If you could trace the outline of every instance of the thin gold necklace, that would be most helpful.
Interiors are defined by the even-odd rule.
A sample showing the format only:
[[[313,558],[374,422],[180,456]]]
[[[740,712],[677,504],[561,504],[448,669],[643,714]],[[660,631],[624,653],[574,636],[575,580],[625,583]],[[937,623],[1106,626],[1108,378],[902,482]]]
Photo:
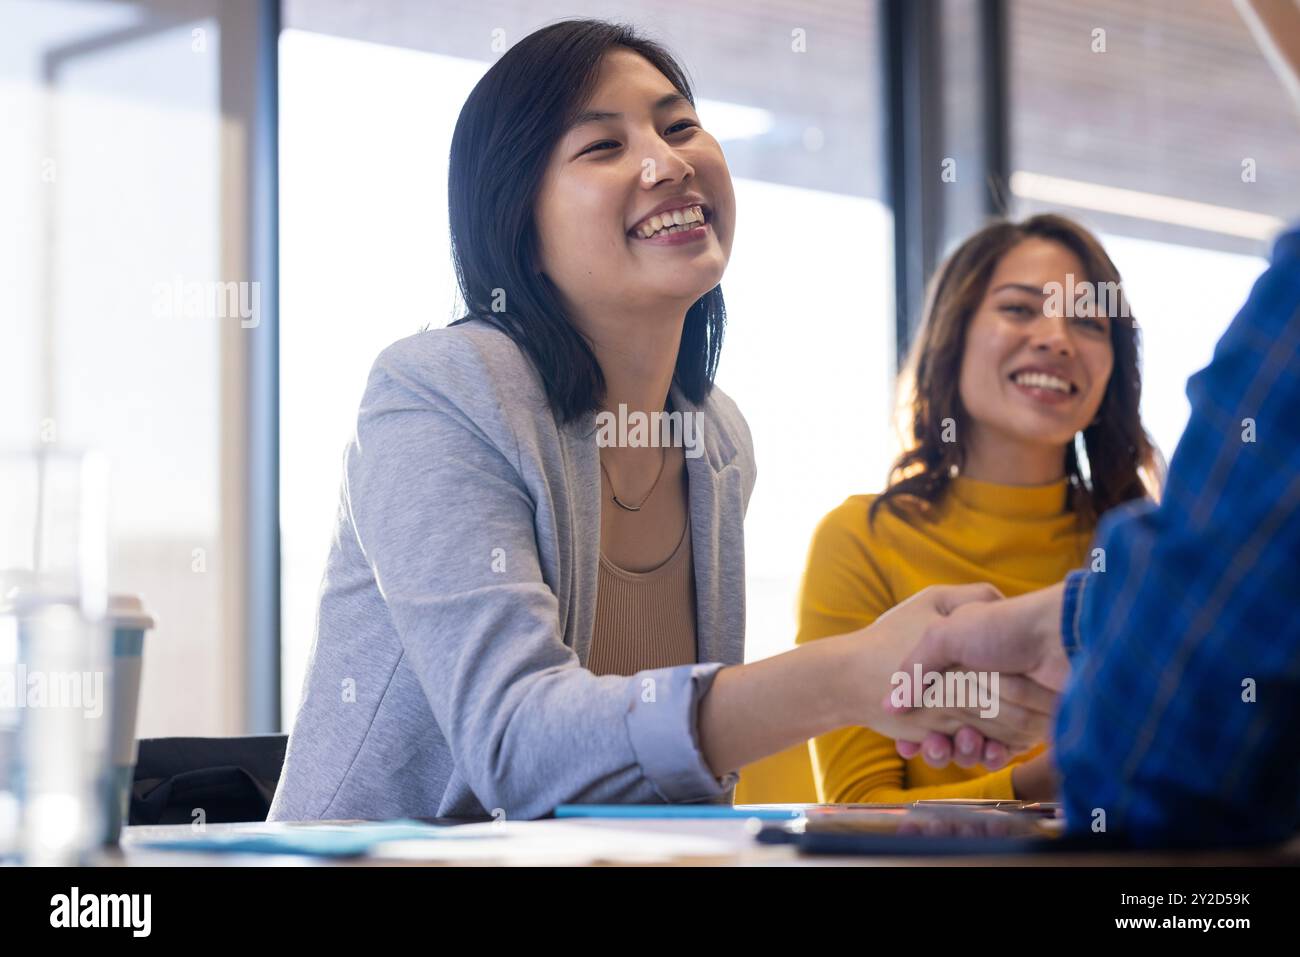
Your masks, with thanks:
[[[657,475],[651,487],[640,503],[634,506],[622,502],[617,495],[610,476],[604,462],[600,459],[600,464],[603,472],[610,485],[612,501],[619,507],[629,512],[639,512],[655,489],[662,475],[666,461],[666,450],[661,445],[661,461]]]

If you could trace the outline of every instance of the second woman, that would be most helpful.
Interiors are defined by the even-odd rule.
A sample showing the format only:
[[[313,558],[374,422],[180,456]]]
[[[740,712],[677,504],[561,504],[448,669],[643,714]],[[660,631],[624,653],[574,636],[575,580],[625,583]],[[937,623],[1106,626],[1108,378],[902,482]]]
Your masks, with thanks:
[[[910,449],[897,460],[883,494],[852,496],[823,519],[814,535],[801,594],[799,644],[867,626],[887,610],[929,585],[988,581],[1009,597],[1054,584],[1070,570],[1095,561],[1088,548],[1098,517],[1109,509],[1157,490],[1157,456],[1140,420],[1139,340],[1114,265],[1094,236],[1065,217],[1041,214],[1018,224],[999,221],[962,243],[939,272],[910,364]],[[992,772],[959,734],[954,766],[930,767],[923,753],[904,760],[890,738],[866,728],[849,727],[819,736],[812,741],[812,761],[819,799],[828,802],[897,802],[936,798],[1055,799],[1056,782],[1050,754],[1042,745]]]

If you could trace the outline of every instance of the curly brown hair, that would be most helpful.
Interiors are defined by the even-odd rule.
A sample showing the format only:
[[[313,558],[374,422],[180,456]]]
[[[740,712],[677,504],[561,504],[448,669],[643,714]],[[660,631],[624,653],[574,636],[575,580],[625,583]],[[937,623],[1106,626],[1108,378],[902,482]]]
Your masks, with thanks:
[[[931,284],[921,329],[905,368],[905,404],[911,419],[910,447],[892,464],[887,487],[870,506],[870,521],[885,504],[895,511],[905,502],[924,511],[941,501],[955,472],[964,465],[967,414],[959,395],[960,372],[969,322],[982,301],[997,263],[1014,245],[1033,237],[1057,242],[1077,256],[1092,284],[1111,283],[1118,295],[1109,308],[1114,365],[1096,420],[1081,432],[1087,470],[1080,461],[1076,441],[1065,448],[1065,468],[1071,483],[1069,505],[1089,527],[1106,511],[1118,504],[1158,493],[1162,468],[1159,456],[1140,419],[1140,334],[1123,294],[1119,272],[1099,242],[1086,228],[1059,214],[1040,214],[1018,223],[998,220],[968,238],[944,261]],[[944,419],[956,422],[956,441],[943,441]]]

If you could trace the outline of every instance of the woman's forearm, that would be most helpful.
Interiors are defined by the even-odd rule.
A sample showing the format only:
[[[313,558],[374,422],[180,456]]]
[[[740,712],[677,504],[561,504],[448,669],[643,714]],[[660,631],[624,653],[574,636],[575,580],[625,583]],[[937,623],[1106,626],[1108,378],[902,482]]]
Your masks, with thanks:
[[[849,669],[839,636],[812,642],[771,658],[721,669],[699,705],[698,730],[701,751],[709,767],[720,776],[814,736],[853,723],[844,702],[850,697],[841,689]]]

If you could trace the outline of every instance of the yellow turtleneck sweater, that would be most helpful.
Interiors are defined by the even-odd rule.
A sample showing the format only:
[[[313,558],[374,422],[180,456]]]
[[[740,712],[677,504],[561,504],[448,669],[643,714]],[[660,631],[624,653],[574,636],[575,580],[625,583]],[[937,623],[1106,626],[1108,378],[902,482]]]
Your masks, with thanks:
[[[823,519],[814,533],[802,586],[797,644],[860,629],[897,604],[930,585],[990,582],[1008,598],[1054,584],[1085,561],[1093,529],[1082,526],[1076,513],[1066,510],[1067,479],[1043,486],[1005,486],[956,477],[942,501],[926,517],[882,507],[870,526],[867,513],[876,496],[852,496]],[[1011,765],[993,773],[982,767],[933,769],[919,757],[907,761],[897,754],[892,740],[867,728],[849,726],[744,768],[737,793],[736,803],[810,800],[808,751],[816,799],[824,803],[895,803],[933,798],[1012,798]],[[1042,745],[1014,760],[1017,764],[1043,751]]]

